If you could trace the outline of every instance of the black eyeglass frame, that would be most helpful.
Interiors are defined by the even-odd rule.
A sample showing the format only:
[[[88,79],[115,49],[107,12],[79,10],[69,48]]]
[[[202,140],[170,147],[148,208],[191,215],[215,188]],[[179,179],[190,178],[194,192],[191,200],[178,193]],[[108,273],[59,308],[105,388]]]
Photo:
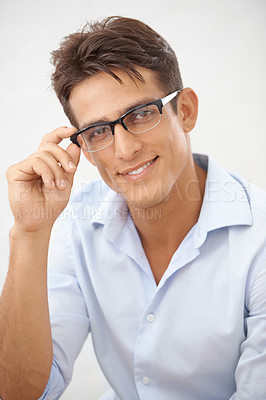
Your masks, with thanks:
[[[124,122],[124,119],[132,112],[141,108],[151,105],[156,105],[161,115],[163,106],[172,100],[177,96],[178,96],[181,91],[182,90],[178,90],[160,99],[146,103],[142,105],[135,107],[128,111],[116,120],[107,122],[101,122],[90,125],[78,131],[74,134],[70,136],[70,140],[79,147],[81,147],[77,139],[78,136],[87,130],[95,127],[102,126],[106,126],[104,125],[110,126],[113,137],[114,137],[115,133],[114,129],[117,124],[121,124],[124,128],[126,130],[133,134],[137,135],[138,134],[143,133],[152,129],[159,124],[160,120],[158,122],[155,126],[145,131],[136,133],[131,131]],[[87,150],[82,147],[83,150],[90,153],[102,150],[112,144],[113,140],[108,145],[100,149],[94,150]]]

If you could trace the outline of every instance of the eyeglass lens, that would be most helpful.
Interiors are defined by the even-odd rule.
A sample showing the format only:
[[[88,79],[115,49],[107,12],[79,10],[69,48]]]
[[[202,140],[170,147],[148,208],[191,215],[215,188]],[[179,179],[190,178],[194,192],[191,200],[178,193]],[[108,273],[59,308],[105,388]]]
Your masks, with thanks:
[[[154,127],[159,124],[160,120],[160,113],[158,108],[156,104],[152,104],[133,110],[126,115],[123,119],[124,124],[130,132],[136,134],[143,133],[150,130]],[[113,137],[111,127],[108,125],[103,124],[89,128],[78,136],[77,140],[82,148],[87,151],[96,151],[104,148],[113,142]]]

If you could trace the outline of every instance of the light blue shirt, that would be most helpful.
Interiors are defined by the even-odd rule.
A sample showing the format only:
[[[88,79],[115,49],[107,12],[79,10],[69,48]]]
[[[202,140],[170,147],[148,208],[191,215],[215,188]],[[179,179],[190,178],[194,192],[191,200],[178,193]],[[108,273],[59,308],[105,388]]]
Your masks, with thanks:
[[[224,170],[212,159],[202,155],[194,155],[195,161],[203,168],[208,171],[204,199],[198,221],[186,236],[173,257],[161,280],[157,286],[139,237],[124,200],[101,181],[92,183],[75,195],[55,225],[50,245],[49,266],[49,299],[54,349],[54,361],[49,381],[41,399],[58,399],[71,379],[73,365],[89,332],[91,333],[98,361],[114,392],[101,398],[108,400],[237,400],[243,399],[266,400],[266,193]],[[158,219],[158,230],[160,226],[160,214],[150,216]]]

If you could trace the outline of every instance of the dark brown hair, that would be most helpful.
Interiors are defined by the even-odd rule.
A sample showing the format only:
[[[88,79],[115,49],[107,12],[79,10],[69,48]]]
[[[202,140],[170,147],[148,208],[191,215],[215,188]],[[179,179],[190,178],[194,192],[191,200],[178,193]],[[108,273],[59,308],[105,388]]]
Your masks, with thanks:
[[[144,81],[143,76],[137,71],[136,66],[147,68],[154,71],[160,87],[168,94],[176,90],[183,90],[183,85],[176,55],[165,39],[143,22],[131,18],[112,16],[99,22],[87,23],[82,30],[71,34],[63,39],[58,50],[52,52],[51,61],[55,68],[52,78],[52,84],[68,118],[72,124],[77,127],[77,124],[69,106],[69,97],[73,87],[85,79],[100,72],[106,72],[122,83],[114,71],[118,69],[125,72],[133,79]],[[172,101],[173,106],[176,110],[176,103]]]

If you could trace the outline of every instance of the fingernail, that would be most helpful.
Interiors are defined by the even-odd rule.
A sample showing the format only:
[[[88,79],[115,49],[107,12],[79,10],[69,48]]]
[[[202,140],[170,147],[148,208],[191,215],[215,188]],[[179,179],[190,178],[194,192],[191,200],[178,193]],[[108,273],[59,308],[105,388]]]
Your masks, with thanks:
[[[70,160],[68,163],[68,167],[71,169],[75,168],[76,170],[76,167],[74,163]]]

